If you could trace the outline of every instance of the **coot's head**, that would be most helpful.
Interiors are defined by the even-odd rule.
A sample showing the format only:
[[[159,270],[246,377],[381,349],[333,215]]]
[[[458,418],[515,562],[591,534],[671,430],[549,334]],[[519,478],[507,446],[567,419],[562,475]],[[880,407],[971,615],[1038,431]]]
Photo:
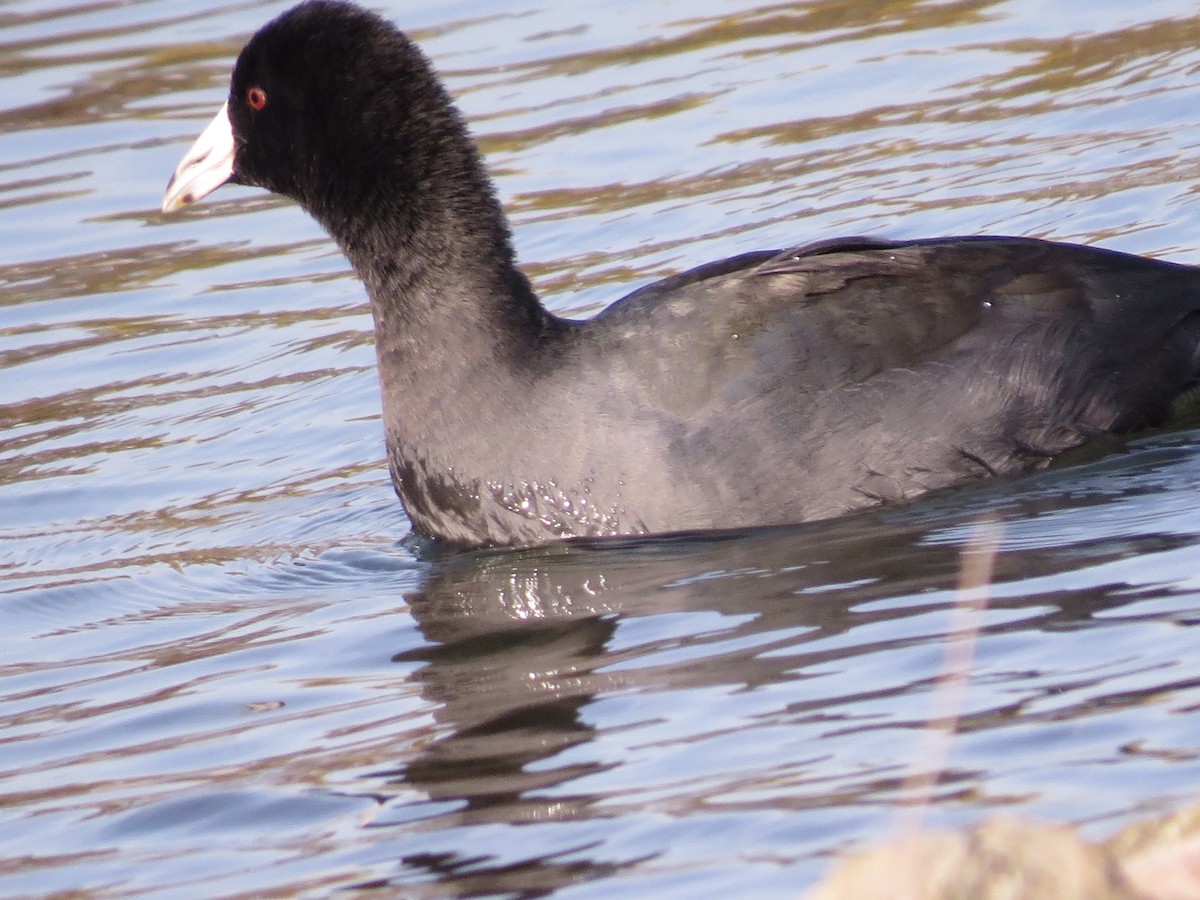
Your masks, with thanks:
[[[462,129],[459,118],[421,52],[402,33],[377,15],[346,2],[308,0],[264,26],[245,46],[234,67],[228,100],[177,167],[162,204],[166,212],[199,200],[226,182],[257,186],[295,199],[334,232],[340,215],[362,210],[380,196],[401,197],[434,163],[454,167],[453,160],[438,160],[441,147],[462,143],[447,137]]]

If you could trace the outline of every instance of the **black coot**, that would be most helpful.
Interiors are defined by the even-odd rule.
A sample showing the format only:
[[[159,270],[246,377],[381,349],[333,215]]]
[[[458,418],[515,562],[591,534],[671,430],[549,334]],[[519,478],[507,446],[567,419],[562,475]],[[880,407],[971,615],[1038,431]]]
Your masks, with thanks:
[[[515,261],[506,221],[465,124],[422,53],[387,21],[348,3],[311,0],[280,16],[252,37],[236,62],[228,102],[183,160],[166,192],[164,211],[197,200],[227,181],[260,186],[295,199],[329,231],[364,282],[373,308],[388,454],[393,481],[417,532],[465,546],[531,545],[566,537],[710,529],[813,520],[987,476],[1024,471],[1103,432],[1134,430],[1162,422],[1174,397],[1194,383],[1200,361],[1200,270],[1097,249],[1018,238],[949,238],[891,243],[856,238],[743,255],[707,265],[637,290],[587,322],[564,320],[544,311]]]

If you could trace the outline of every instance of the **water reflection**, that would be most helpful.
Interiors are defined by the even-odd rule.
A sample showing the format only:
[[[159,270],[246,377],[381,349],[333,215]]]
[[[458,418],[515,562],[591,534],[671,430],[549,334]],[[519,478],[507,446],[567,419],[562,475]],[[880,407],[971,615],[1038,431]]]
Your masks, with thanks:
[[[895,755],[830,782],[827,760],[839,745],[871,733],[912,734],[924,727],[923,705],[937,670],[928,664],[904,674],[891,662],[887,678],[863,676],[914,650],[936,658],[955,595],[964,541],[985,507],[1026,526],[1056,508],[1050,497],[981,500],[976,512],[946,515],[934,505],[911,516],[871,514],[840,522],[737,534],[589,543],[533,551],[459,556],[437,563],[423,587],[406,598],[428,645],[399,653],[394,662],[422,664],[412,676],[434,709],[437,736],[397,769],[372,773],[373,793],[383,805],[375,827],[412,826],[414,790],[439,829],[553,823],[719,808],[764,811],[784,806],[812,811],[850,805],[886,806],[900,799],[907,760]],[[982,644],[1008,636],[1080,628],[1132,602],[1162,595],[1163,587],[1055,582],[1075,564],[1060,552],[1018,547],[1000,553]],[[588,745],[646,725],[639,717],[617,722],[603,711],[614,698],[642,697],[664,722],[676,716],[688,724],[666,741],[703,747],[725,732],[751,757],[763,753],[761,728],[794,730],[808,745],[808,759],[781,759],[732,784],[704,786],[711,762],[696,762],[655,784],[604,774],[631,764]],[[574,846],[569,862],[482,838],[470,851],[403,856],[399,885],[421,872],[451,896],[466,896],[483,884],[518,884],[545,891],[613,873],[613,853]],[[1047,712],[1031,709],[1043,690],[1032,673],[1021,673],[1009,696],[963,716],[962,734],[985,733],[1090,715],[1092,699]],[[745,721],[745,733],[718,706],[705,727],[703,706],[684,714],[655,697],[702,704],[704,696],[765,693],[817,677],[823,687]],[[1072,553],[1096,567],[1137,554],[1167,553],[1194,545],[1194,537],[1148,533],[1079,541]],[[989,802],[973,793],[982,774],[972,763],[952,764],[941,779],[940,801]],[[1112,708],[1137,707],[1155,694],[1149,689],[1114,693],[1103,701]],[[912,707],[916,697],[918,714],[880,716],[879,709]],[[644,753],[659,745],[650,736],[638,744]],[[641,861],[666,852],[663,847],[648,847]],[[1095,673],[1089,683],[1103,691],[1104,673]],[[780,794],[781,781],[794,786],[790,800]]]

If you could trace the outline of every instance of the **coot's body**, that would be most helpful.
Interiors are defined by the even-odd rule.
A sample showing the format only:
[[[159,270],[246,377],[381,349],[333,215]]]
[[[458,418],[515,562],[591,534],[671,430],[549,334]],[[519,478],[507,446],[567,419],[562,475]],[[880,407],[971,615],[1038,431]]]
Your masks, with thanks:
[[[239,57],[228,103],[180,166],[163,205],[168,210],[200,198],[228,179],[292,196],[322,223],[346,253],[372,299],[390,467],[396,487],[418,532],[465,546],[536,544],[563,537],[722,528],[813,520],[994,474],[1022,472],[1103,432],[1133,430],[1162,422],[1174,397],[1195,382],[1200,364],[1200,271],[1088,247],[1015,238],[952,238],[894,243],[855,239],[735,257],[644,287],[585,323],[563,320],[544,311],[514,261],[507,226],[464,123],[419,51],[387,22],[350,4],[314,0],[293,9],[258,32]]]

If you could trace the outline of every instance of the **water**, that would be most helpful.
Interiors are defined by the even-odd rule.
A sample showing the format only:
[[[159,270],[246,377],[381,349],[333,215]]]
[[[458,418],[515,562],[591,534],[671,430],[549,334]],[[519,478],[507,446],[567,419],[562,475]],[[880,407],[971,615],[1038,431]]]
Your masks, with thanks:
[[[388,887],[401,896],[794,896],[823,872],[831,853],[888,834],[909,768],[923,769],[922,737],[952,615],[962,554],[981,516],[994,516],[1002,541],[957,735],[927,819],[935,826],[973,822],[998,810],[1080,824],[1100,837],[1137,815],[1172,810],[1200,791],[1200,669],[1192,629],[1200,620],[1200,456],[1195,433],[1153,436],[1099,462],[928,499],[911,507],[801,528],[420,560],[403,543],[408,524],[386,481],[367,306],[344,261],[298,209],[249,190],[229,188],[180,217],[156,212],[168,173],[221,101],[231,60],[247,34],[287,4],[242,2],[196,13],[194,3],[7,3],[0,14],[0,838],[0,895],[292,895]],[[728,0],[607,0],[595,4],[395,3],[381,9],[421,39],[472,119],[510,211],[522,260],[555,311],[584,315],[648,279],[724,255],[835,234],[924,235],[989,231],[1077,240],[1198,263],[1200,34],[1191,3],[1089,3],[1087,15],[1036,2],[739,4]]]

